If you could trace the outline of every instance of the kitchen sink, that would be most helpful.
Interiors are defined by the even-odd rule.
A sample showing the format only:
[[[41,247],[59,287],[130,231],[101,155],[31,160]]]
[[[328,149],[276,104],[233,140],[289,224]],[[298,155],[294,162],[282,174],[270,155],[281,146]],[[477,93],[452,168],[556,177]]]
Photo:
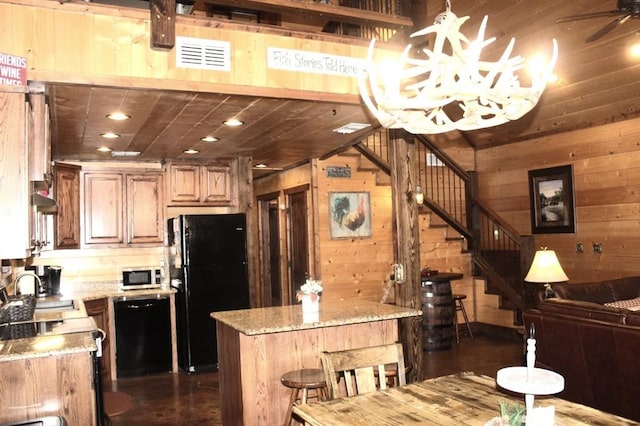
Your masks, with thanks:
[[[36,302],[35,312],[40,313],[58,311],[66,311],[75,310],[79,309],[77,303],[72,299],[50,299],[47,298],[43,299],[38,299]]]

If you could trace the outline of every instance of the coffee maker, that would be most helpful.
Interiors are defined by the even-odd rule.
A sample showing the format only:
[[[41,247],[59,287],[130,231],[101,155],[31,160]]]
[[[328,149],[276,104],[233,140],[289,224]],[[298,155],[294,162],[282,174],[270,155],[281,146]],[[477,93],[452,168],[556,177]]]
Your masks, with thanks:
[[[38,265],[34,265],[25,267],[25,270],[31,270],[39,277],[40,281],[36,281],[35,295],[38,297],[45,297],[51,295],[58,295],[60,290],[60,277],[62,268],[58,266]]]

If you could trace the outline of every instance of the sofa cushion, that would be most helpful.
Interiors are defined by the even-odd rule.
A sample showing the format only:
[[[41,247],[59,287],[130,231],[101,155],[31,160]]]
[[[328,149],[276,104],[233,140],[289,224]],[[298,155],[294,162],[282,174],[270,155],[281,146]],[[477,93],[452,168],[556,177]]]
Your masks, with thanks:
[[[640,297],[640,277],[635,276],[616,279],[603,280],[598,282],[582,283],[560,283],[552,284],[552,288],[558,298],[565,299],[586,301],[601,304]]]
[[[552,285],[552,288],[558,298],[572,300],[591,302],[602,304],[615,301],[609,287],[601,282],[595,283],[565,283]]]
[[[615,301],[626,300],[635,298],[640,296],[640,277],[626,277],[622,278],[613,280],[607,280],[606,283],[610,288],[613,295]]]
[[[553,313],[581,318],[596,320],[610,323],[625,324],[628,311],[591,302],[568,300],[553,298],[544,301],[539,304],[537,308],[542,312],[546,312]]]

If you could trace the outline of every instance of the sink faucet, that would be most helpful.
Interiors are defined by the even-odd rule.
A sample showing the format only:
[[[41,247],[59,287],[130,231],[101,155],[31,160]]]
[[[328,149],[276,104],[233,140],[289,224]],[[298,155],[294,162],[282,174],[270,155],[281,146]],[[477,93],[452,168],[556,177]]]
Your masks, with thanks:
[[[21,279],[26,276],[30,276],[34,277],[33,290],[33,294],[37,296],[38,288],[42,287],[42,283],[40,277],[37,275],[30,272],[23,272],[18,275],[14,281],[14,296],[18,296],[18,284]],[[37,280],[37,285],[36,283]]]

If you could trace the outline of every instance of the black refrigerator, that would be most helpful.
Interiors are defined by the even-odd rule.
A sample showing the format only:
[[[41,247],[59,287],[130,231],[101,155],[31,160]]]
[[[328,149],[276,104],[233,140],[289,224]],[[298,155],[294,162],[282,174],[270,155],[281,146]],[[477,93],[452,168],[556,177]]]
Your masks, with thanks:
[[[177,290],[176,297],[176,313],[178,360],[179,367],[186,372],[208,371],[217,369],[218,359],[215,320],[210,317],[211,312],[249,308],[249,288],[247,268],[246,218],[244,214],[217,214],[215,215],[181,215],[168,220],[168,257],[170,280],[170,285]]]

